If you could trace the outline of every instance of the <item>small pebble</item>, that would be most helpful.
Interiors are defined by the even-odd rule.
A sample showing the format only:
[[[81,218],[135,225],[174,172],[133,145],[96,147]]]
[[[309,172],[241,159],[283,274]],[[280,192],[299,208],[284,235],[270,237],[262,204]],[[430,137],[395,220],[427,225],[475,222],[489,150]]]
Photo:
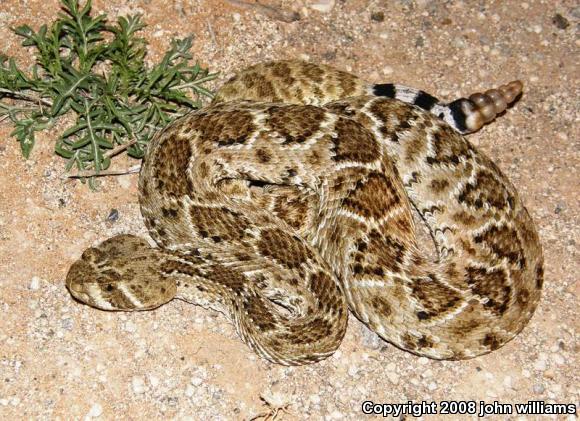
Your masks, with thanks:
[[[545,387],[541,384],[535,384],[533,387],[533,392],[537,394],[541,394],[545,391]]]
[[[547,367],[546,362],[544,359],[538,359],[534,364],[534,368],[539,371],[543,371],[546,370]]]
[[[195,388],[191,385],[187,385],[184,393],[187,397],[191,397],[193,396],[195,392]]]
[[[103,412],[103,409],[101,405],[97,403],[95,403],[91,408],[87,414],[87,417],[95,418],[100,416]]]
[[[513,380],[511,376],[506,376],[503,381],[503,385],[507,388],[512,388],[513,384]]]
[[[376,333],[365,327],[361,327],[362,345],[370,349],[376,350],[380,349],[384,342]],[[379,79],[378,74],[375,80]]]
[[[36,276],[33,276],[29,285],[29,289],[32,290],[38,290],[40,287],[40,278]]]
[[[570,25],[569,21],[565,17],[558,13],[553,16],[552,21],[552,22],[557,28],[561,29],[565,29],[569,27]]]
[[[111,222],[116,222],[119,218],[119,212],[117,209],[113,208],[114,209],[111,209],[108,216],[107,215],[107,220]]]
[[[372,12],[371,15],[371,20],[377,22],[383,22],[385,18],[384,12],[380,11],[376,11],[378,12]]]
[[[118,185],[124,189],[126,189],[130,188],[131,184],[131,177],[125,176],[121,176],[116,178]]]
[[[352,377],[356,376],[358,373],[359,372],[358,367],[357,367],[353,365],[349,367],[348,371],[348,375]]]
[[[335,0],[319,0],[319,1],[311,5],[310,6],[311,9],[324,13],[328,13],[329,12],[334,8],[335,4]]]
[[[198,377],[193,377],[190,381],[193,386],[199,386],[203,383],[203,379],[202,379]]]
[[[137,328],[135,324],[131,321],[130,320],[126,322],[124,328],[126,332],[132,333],[136,332]]]
[[[330,415],[330,419],[338,420],[343,418],[344,417],[342,413],[337,410],[334,410]]]
[[[235,22],[240,22],[241,18],[241,15],[238,13],[233,13],[232,17]]]
[[[159,384],[159,378],[155,377],[157,376],[149,375],[148,378],[149,382],[153,388],[156,388]]]
[[[132,388],[134,393],[137,394],[143,394],[145,391],[145,385],[142,377],[133,377],[132,382]]]

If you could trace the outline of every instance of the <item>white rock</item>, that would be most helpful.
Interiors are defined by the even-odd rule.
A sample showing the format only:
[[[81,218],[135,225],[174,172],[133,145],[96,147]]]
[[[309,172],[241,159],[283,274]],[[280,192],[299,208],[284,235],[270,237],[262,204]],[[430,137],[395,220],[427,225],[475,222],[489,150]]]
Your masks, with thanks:
[[[133,377],[132,382],[132,388],[134,393],[139,394],[143,394],[145,391],[145,386],[143,378],[139,377]]]
[[[320,404],[321,400],[319,395],[311,395],[309,398],[312,403],[315,404]]]
[[[547,367],[546,362],[544,359],[538,359],[534,364],[534,368],[537,370],[542,371],[546,370]]]
[[[512,388],[513,384],[513,380],[511,376],[506,376],[503,380],[503,385],[508,388]]]
[[[120,187],[124,188],[122,189],[127,189],[131,187],[131,177],[125,175],[121,175],[123,176],[116,177],[118,183]]]
[[[159,378],[153,375],[149,375],[148,378],[149,382],[153,388],[156,388],[159,384]]]
[[[562,365],[565,363],[565,359],[559,354],[555,353],[556,354],[552,354],[552,360],[558,365]]]
[[[357,374],[359,370],[357,369],[359,368],[354,365],[351,365],[348,370],[348,372],[349,376],[353,377]]]
[[[397,375],[395,371],[387,371],[386,374],[387,377],[390,382],[396,385],[399,383],[399,378],[398,373]]]
[[[103,414],[103,409],[101,405],[95,402],[87,414],[87,417],[94,418],[98,417]]]
[[[29,285],[29,289],[32,290],[38,290],[40,287],[40,278],[36,276],[33,276]]]
[[[198,377],[193,377],[190,381],[193,386],[199,386],[203,383],[203,379],[202,379]]]
[[[195,388],[193,386],[189,385],[187,385],[184,393],[187,397],[191,397],[193,396],[195,392]]]
[[[130,320],[126,322],[124,328],[126,332],[133,333],[137,330],[136,324],[131,321]]]
[[[236,12],[237,13],[233,13],[232,17],[235,22],[239,22],[241,18],[241,15],[240,14]]]
[[[342,413],[337,410],[334,410],[330,415],[330,419],[333,419],[338,420],[343,418],[344,417]]]
[[[331,11],[334,8],[335,4],[335,0],[318,0],[317,2],[310,5],[310,9],[316,10],[323,13],[327,13]]]

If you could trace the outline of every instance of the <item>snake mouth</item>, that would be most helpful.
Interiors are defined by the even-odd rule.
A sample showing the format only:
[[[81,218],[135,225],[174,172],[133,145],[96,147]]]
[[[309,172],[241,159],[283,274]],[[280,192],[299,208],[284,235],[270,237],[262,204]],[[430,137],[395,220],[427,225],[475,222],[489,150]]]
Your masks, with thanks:
[[[72,296],[76,299],[84,303],[90,304],[92,300],[87,292],[87,285],[90,281],[87,279],[91,268],[84,260],[78,260],[70,268],[66,278],[66,286]]]
[[[76,282],[67,282],[67,288],[72,296],[76,299],[84,303],[88,303],[91,301],[89,296],[85,291],[84,285]]]
[[[76,286],[72,288],[69,288],[69,291],[74,298],[84,303],[89,303],[90,299],[89,295],[77,289],[74,289],[78,286]]]

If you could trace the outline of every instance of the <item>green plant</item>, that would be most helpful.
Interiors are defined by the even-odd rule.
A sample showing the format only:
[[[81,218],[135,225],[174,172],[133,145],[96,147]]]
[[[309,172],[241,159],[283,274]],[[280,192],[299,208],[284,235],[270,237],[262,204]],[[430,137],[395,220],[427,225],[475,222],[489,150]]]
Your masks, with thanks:
[[[142,158],[148,142],[157,131],[192,109],[199,108],[203,97],[211,98],[213,93],[203,85],[217,76],[198,64],[190,65],[192,37],[172,41],[171,46],[159,63],[149,68],[145,63],[147,41],[136,34],[145,26],[139,15],[118,18],[116,24],[110,26],[105,15],[91,16],[91,0],[82,5],[76,0],[61,0],[62,11],[50,26],[42,25],[36,32],[26,24],[12,30],[23,38],[22,46],[36,49],[36,61],[29,76],[20,69],[12,58],[0,54],[0,120],[10,120],[15,127],[11,135],[18,140],[24,157],[29,157],[35,142],[35,133],[52,127],[58,119],[69,113],[75,113],[75,123],[62,133],[56,142],[55,153],[67,159],[66,170],[75,167],[80,171],[91,169],[96,174],[110,167],[112,155],[125,151],[133,158]]]

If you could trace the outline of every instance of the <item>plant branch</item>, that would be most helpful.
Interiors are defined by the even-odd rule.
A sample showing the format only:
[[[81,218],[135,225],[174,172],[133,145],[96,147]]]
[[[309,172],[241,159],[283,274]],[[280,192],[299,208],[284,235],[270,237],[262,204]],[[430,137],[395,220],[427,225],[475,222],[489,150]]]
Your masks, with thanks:
[[[53,103],[50,101],[35,95],[31,95],[24,92],[16,91],[4,88],[0,88],[0,94],[5,94],[5,95],[14,97],[14,98],[45,105],[45,106],[52,107]]]
[[[108,176],[112,176],[125,175],[130,174],[139,173],[141,166],[140,164],[133,166],[128,168],[124,170],[117,170],[91,171],[87,170],[78,172],[74,174],[65,174],[61,175],[61,179],[72,179],[87,178]]]

